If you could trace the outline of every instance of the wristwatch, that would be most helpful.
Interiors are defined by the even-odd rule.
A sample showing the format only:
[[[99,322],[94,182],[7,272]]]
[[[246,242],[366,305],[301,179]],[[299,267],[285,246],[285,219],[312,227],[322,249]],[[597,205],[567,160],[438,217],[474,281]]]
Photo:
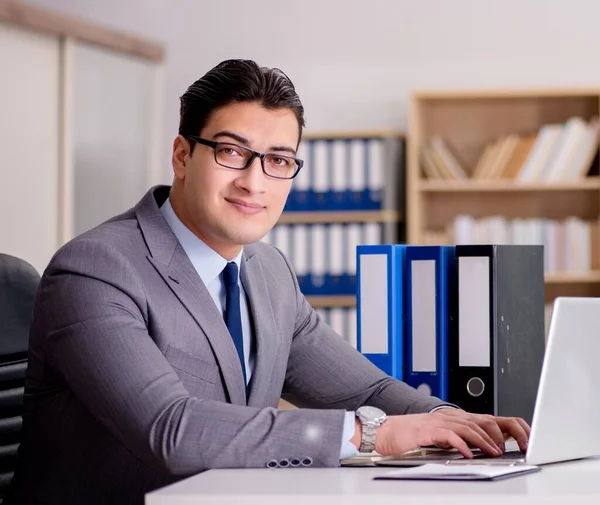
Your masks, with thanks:
[[[374,451],[375,447],[377,429],[384,423],[388,416],[381,409],[370,406],[361,406],[356,412],[356,416],[362,424],[362,440],[359,448],[359,452],[364,453]]]

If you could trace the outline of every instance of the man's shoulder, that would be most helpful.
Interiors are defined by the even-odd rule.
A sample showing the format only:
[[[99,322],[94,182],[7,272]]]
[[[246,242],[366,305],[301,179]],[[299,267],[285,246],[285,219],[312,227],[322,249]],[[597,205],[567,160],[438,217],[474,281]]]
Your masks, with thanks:
[[[170,186],[154,186],[149,189],[140,201],[130,208],[109,218],[88,230],[80,233],[59,248],[52,259],[50,264],[57,259],[79,254],[82,250],[87,252],[90,248],[102,250],[106,255],[110,250],[119,255],[137,257],[141,254],[145,254],[148,250],[141,224],[143,218],[149,225],[149,230],[160,214],[156,199],[163,201],[168,197]]]
[[[124,258],[136,256],[145,248],[143,237],[136,216],[132,210],[112,218],[74,237],[58,249],[50,262],[50,266],[75,260],[79,263],[92,262],[98,260],[98,255],[104,256],[119,256]]]

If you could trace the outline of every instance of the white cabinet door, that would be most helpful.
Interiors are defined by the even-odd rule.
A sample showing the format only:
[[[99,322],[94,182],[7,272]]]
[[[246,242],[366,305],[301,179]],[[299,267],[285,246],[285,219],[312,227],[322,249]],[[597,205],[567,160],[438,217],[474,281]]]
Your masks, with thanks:
[[[150,185],[153,159],[154,143],[156,66],[144,60],[73,41],[71,78],[72,82],[71,121],[70,138],[73,168],[73,213],[72,232],[77,235],[130,208],[142,197]]]
[[[0,251],[20,257],[29,262],[41,273],[58,247],[59,219],[58,182],[60,133],[59,128],[59,69],[60,49],[58,39],[48,37],[0,23]]]

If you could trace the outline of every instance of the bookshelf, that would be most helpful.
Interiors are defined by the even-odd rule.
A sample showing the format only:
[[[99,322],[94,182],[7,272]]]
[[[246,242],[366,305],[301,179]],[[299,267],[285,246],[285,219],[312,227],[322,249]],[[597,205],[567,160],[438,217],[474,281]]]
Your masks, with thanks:
[[[337,237],[347,251],[332,251],[332,236],[328,242],[328,247],[316,246],[316,254],[330,256],[329,264],[344,267],[333,269],[334,279],[346,276],[346,292],[331,294],[325,283],[322,294],[306,294],[307,300],[333,329],[346,338],[352,345],[356,346],[356,298],[355,281],[351,279],[355,271],[355,246],[359,243],[377,241],[381,243],[405,241],[404,211],[405,207],[405,136],[396,131],[331,131],[304,133],[298,156],[305,160],[305,165],[294,184],[289,200],[295,200],[291,207],[286,208],[274,229],[264,240],[273,243],[286,252],[296,271],[302,288],[306,283],[306,279],[316,273],[317,277],[328,276],[321,265],[314,271],[314,262],[308,259],[315,251],[312,243],[299,257],[297,248],[298,240],[290,239],[294,234],[286,231],[282,242],[279,230],[289,230],[294,227],[330,226],[344,227],[344,231]],[[357,146],[379,140],[386,149],[379,168],[379,174],[367,173],[371,167],[364,162],[365,150]],[[328,178],[319,180],[317,172],[321,165],[314,148],[316,144],[328,145],[329,156],[325,168]],[[332,154],[334,142],[338,146],[344,143],[344,163],[336,163]],[[281,399],[278,408],[283,409],[294,409],[294,405]],[[314,193],[328,194],[329,203],[324,204]],[[370,189],[377,195],[377,204],[364,193]],[[359,227],[367,227],[372,232],[356,233]],[[313,193],[306,198],[307,205],[298,205],[304,195]],[[307,240],[312,241],[311,233],[304,227]],[[374,226],[380,231],[373,237]],[[358,178],[356,172],[357,165],[361,169]],[[311,201],[319,203],[311,206]]]
[[[598,166],[598,117],[600,113],[600,88],[543,89],[486,89],[482,90],[416,91],[411,95],[407,147],[407,242],[415,244],[440,243],[542,243],[545,248],[546,303],[550,304],[558,296],[600,296],[600,247],[599,243],[600,181]]]
[[[332,211],[328,212],[314,211],[285,212],[277,223],[281,224],[308,223],[329,223],[333,222],[342,223],[365,222],[399,223],[401,220],[400,212],[393,210],[383,210],[379,211]]]
[[[356,310],[356,245],[364,243],[387,243],[405,240],[404,218],[405,140],[401,133],[393,131],[331,131],[327,132],[305,132],[297,154],[306,163],[294,183],[283,213],[277,224],[264,240],[277,246],[287,255],[296,271],[301,289],[309,302],[336,331],[355,344]]]

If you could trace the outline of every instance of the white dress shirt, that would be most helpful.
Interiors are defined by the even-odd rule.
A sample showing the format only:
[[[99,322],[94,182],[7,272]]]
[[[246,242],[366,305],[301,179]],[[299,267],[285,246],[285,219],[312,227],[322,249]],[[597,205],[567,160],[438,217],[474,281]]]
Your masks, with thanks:
[[[212,249],[186,227],[176,215],[168,198],[161,208],[161,212],[196,270],[201,280],[207,288],[219,311],[223,316],[225,304],[226,291],[221,274],[228,261]],[[252,339],[253,335],[250,320],[247,299],[242,283],[238,278],[240,289],[240,302],[244,355],[247,383],[251,378],[255,360],[255,354]],[[241,270],[242,250],[234,260],[238,267],[238,277]]]

